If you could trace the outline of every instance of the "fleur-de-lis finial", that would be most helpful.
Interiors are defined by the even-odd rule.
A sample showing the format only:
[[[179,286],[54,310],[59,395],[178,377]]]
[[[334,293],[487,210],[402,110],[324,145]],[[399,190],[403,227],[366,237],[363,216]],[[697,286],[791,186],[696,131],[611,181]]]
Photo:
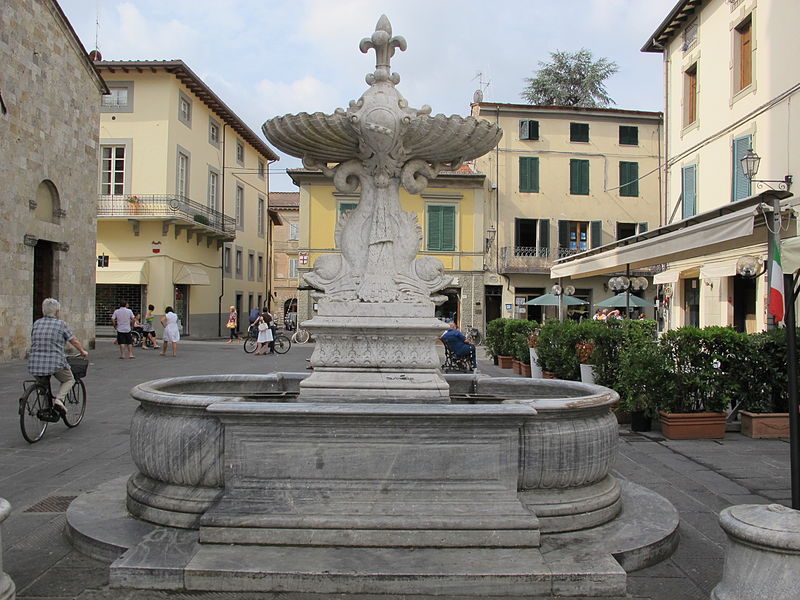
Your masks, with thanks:
[[[382,15],[378,21],[376,28],[371,37],[362,39],[358,47],[362,53],[367,53],[369,49],[374,49],[376,54],[376,69],[374,73],[367,75],[366,80],[369,85],[382,81],[390,81],[396,85],[400,79],[397,73],[390,73],[390,62],[396,47],[405,52],[408,45],[402,36],[392,36],[392,30],[391,25],[386,15]]]

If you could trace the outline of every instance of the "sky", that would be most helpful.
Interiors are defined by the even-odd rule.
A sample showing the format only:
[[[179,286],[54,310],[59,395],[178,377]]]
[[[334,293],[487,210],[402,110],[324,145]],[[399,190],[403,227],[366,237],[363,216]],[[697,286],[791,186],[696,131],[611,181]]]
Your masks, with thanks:
[[[584,48],[616,62],[620,70],[605,83],[616,109],[663,111],[662,56],[639,51],[678,0],[515,0],[446,2],[437,0],[57,0],[88,51],[98,48],[105,60],[183,60],[240,118],[259,134],[266,119],[289,113],[321,111],[328,114],[360,97],[367,87],[363,77],[374,70],[374,53],[362,54],[357,47],[361,39],[371,35],[381,14],[388,15],[394,34],[405,37],[409,49],[394,54],[391,69],[402,76],[398,89],[414,108],[429,105],[434,113],[468,115],[475,90],[481,87],[486,102],[523,103],[520,94],[528,77],[556,50],[575,51]],[[284,170],[301,166],[299,160],[279,153],[281,160],[270,167],[270,191],[297,191]]]

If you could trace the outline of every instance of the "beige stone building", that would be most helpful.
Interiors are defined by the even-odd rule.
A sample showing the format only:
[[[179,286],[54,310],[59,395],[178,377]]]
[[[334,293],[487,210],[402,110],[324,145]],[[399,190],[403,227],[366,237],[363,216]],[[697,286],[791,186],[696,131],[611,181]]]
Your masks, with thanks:
[[[272,266],[270,270],[271,280],[272,301],[270,307],[279,321],[286,321],[293,315],[296,322],[298,295],[298,279],[299,257],[298,253],[300,218],[299,212],[300,196],[299,192],[269,192],[269,208],[279,215],[281,224],[275,227],[272,240],[271,258]]]
[[[183,61],[109,61],[96,63],[111,91],[102,106],[100,142],[97,255],[97,325],[108,327],[110,315],[120,300],[127,300],[134,311],[145,311],[147,304],[154,304],[158,315],[171,305],[179,316],[183,334],[198,337],[227,336],[226,324],[229,306],[235,306],[240,315],[246,315],[250,308],[263,305],[269,296],[269,261],[270,233],[275,217],[268,209],[268,165],[278,157]],[[246,329],[247,319],[241,318],[240,330]]]
[[[799,2],[766,2],[762,0],[680,0],[644,44],[643,51],[659,54],[666,84],[662,227],[626,245],[566,261],[552,272],[581,278],[626,265],[639,266],[666,264],[666,270],[657,276],[664,320],[668,327],[721,325],[751,332],[767,328],[767,277],[747,278],[737,272],[738,259],[749,256],[762,262],[767,258],[767,226],[781,230],[785,273],[800,267],[800,250],[790,178],[800,172],[800,68],[796,59],[800,52],[800,41],[795,30],[800,17]],[[753,182],[745,176],[740,160],[752,149],[762,160]],[[781,224],[773,223],[773,203],[780,202]]]
[[[41,301],[50,295],[62,303],[62,315],[83,345],[94,346],[94,278],[98,129],[101,95],[108,91],[63,12],[53,0],[5,0],[0,15],[0,157],[0,253],[3,257],[0,273],[0,362],[25,357],[33,320],[41,316]]]
[[[472,106],[472,115],[498,123],[503,130],[503,137],[495,150],[477,160],[477,169],[487,174],[489,194],[485,208],[486,270],[484,274],[486,321],[499,317],[531,318],[538,321],[558,315],[558,309],[524,305],[526,301],[550,292],[554,283],[576,288],[573,295],[590,303],[566,311],[570,317],[579,318],[592,314],[591,304],[616,294],[608,286],[609,276],[572,281],[569,277],[551,280],[550,270],[555,260],[636,235],[660,224],[658,163],[661,132],[661,113],[628,110],[524,105],[481,102]],[[652,272],[647,270],[632,272],[634,276],[651,278]],[[653,294],[651,287],[636,294],[651,299]]]

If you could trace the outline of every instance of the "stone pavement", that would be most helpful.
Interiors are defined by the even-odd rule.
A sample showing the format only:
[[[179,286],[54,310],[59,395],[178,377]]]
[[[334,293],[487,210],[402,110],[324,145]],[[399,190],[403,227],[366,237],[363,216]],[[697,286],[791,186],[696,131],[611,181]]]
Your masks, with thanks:
[[[23,600],[67,600],[192,599],[295,600],[302,596],[290,594],[182,593],[108,590],[107,585],[107,564],[88,558],[73,550],[63,535],[66,506],[72,498],[107,481],[133,471],[128,448],[129,423],[136,404],[127,393],[138,382],[165,377],[219,373],[265,373],[273,371],[304,371],[312,346],[293,346],[287,355],[258,357],[244,354],[239,344],[226,345],[223,341],[184,341],[179,344],[178,357],[161,357],[154,351],[138,349],[135,360],[119,360],[117,350],[110,339],[100,339],[85,381],[88,392],[87,415],[79,427],[69,430],[61,423],[51,424],[41,442],[29,446],[20,435],[17,406],[22,381],[28,378],[23,360],[0,365],[0,390],[5,399],[0,416],[0,496],[12,503],[12,513],[3,525],[3,567],[17,584],[17,597]],[[620,425],[620,450],[615,474],[650,488],[670,500],[681,514],[680,543],[673,557],[651,568],[628,574],[628,600],[706,600],[713,586],[721,579],[725,537],[717,522],[718,511],[729,505],[747,503],[790,503],[789,446],[786,440],[751,440],[733,432],[720,441],[665,441],[657,432],[636,435]],[[480,359],[480,373],[494,376],[511,374]]]

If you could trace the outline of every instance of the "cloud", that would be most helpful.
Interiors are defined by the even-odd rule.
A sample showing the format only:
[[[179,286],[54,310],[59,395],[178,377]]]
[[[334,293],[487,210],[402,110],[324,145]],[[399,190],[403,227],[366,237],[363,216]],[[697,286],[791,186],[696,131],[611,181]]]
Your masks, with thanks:
[[[165,60],[185,57],[188,48],[196,48],[200,43],[202,35],[185,23],[174,19],[163,21],[155,19],[147,20],[132,2],[124,2],[117,6],[117,18],[120,22],[110,28],[115,34],[104,38],[104,52],[106,59],[150,59]]]
[[[330,113],[336,108],[339,95],[334,88],[309,75],[290,82],[273,81],[265,79],[258,82],[255,87],[258,103],[263,113],[269,117],[298,112],[321,112]]]

